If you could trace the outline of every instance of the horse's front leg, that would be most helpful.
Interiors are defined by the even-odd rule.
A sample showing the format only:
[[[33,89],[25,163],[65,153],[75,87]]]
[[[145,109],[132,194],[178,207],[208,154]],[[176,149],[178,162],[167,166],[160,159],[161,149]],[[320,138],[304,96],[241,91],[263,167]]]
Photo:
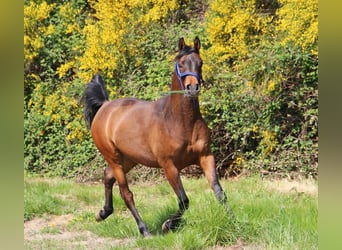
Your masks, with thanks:
[[[227,197],[220,184],[218,178],[216,171],[215,164],[215,160],[213,154],[208,154],[210,155],[201,156],[199,160],[201,168],[202,168],[207,179],[210,185],[210,186],[214,192],[216,197],[225,207],[232,217],[234,219],[234,215],[230,207],[228,202]]]
[[[189,200],[185,192],[180,176],[179,171],[173,164],[174,163],[168,163],[170,164],[165,164],[164,168],[165,174],[169,182],[176,194],[178,198],[178,200],[179,210],[162,224],[162,231],[165,233],[178,227],[179,224],[181,220],[181,217],[185,211],[186,210],[188,209],[189,205]]]

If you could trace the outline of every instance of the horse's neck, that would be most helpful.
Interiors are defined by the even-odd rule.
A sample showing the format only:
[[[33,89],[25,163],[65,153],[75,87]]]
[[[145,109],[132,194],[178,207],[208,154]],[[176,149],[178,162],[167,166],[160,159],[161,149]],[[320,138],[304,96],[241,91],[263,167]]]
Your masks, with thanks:
[[[183,125],[183,127],[186,133],[187,132],[192,131],[195,122],[199,119],[201,119],[201,116],[199,106],[198,98],[193,98],[185,97],[184,94],[171,94],[170,99],[170,104],[169,108],[171,109],[172,116],[175,121]],[[178,80],[178,78],[176,83],[175,81],[175,77],[174,75],[173,81],[172,90],[181,90]]]
[[[184,100],[183,105],[183,122],[184,130],[185,134],[189,135],[189,139],[193,138],[192,137],[192,134],[194,127],[196,121],[201,118],[201,114],[200,113],[198,100],[197,98],[195,99],[187,98],[183,97]]]

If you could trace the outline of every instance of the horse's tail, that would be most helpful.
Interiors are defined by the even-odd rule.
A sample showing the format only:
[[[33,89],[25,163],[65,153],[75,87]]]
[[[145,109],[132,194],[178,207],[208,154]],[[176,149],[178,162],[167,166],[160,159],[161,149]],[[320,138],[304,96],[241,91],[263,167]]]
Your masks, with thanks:
[[[106,89],[105,88],[104,83],[102,77],[98,74],[96,74],[92,79],[86,86],[82,99],[85,104],[84,114],[84,118],[88,127],[90,128],[93,120],[97,112],[103,104],[104,102],[108,100],[108,93]]]

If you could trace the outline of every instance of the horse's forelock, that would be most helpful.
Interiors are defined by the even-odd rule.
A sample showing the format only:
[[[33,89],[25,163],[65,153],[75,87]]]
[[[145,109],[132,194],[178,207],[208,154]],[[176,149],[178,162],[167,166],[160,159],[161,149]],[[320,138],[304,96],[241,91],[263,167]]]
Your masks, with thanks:
[[[182,57],[186,55],[192,54],[193,53],[197,53],[198,55],[198,50],[197,50],[194,48],[190,46],[185,46],[179,53],[176,57],[175,60],[179,60]]]

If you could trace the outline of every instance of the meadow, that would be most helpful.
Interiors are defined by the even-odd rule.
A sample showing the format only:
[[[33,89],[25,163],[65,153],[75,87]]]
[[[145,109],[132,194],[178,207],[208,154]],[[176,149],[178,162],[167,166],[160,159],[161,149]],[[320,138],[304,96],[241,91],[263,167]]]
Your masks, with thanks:
[[[266,180],[256,176],[221,181],[223,187],[227,194],[230,205],[235,215],[235,219],[231,218],[216,200],[205,178],[193,179],[183,177],[184,186],[190,200],[190,208],[185,212],[180,228],[167,234],[162,234],[161,227],[164,220],[177,209],[176,197],[166,180],[162,179],[152,182],[135,182],[131,185],[131,189],[135,196],[135,203],[153,236],[149,238],[144,238],[139,234],[135,221],[121,199],[117,186],[114,186],[113,196],[114,204],[114,213],[105,221],[99,223],[95,221],[95,215],[104,203],[103,186],[101,182],[83,183],[57,178],[43,178],[25,177],[24,208],[24,227],[25,249],[318,249],[318,235],[317,224],[318,204],[317,181],[302,180],[298,181],[284,180]]]

